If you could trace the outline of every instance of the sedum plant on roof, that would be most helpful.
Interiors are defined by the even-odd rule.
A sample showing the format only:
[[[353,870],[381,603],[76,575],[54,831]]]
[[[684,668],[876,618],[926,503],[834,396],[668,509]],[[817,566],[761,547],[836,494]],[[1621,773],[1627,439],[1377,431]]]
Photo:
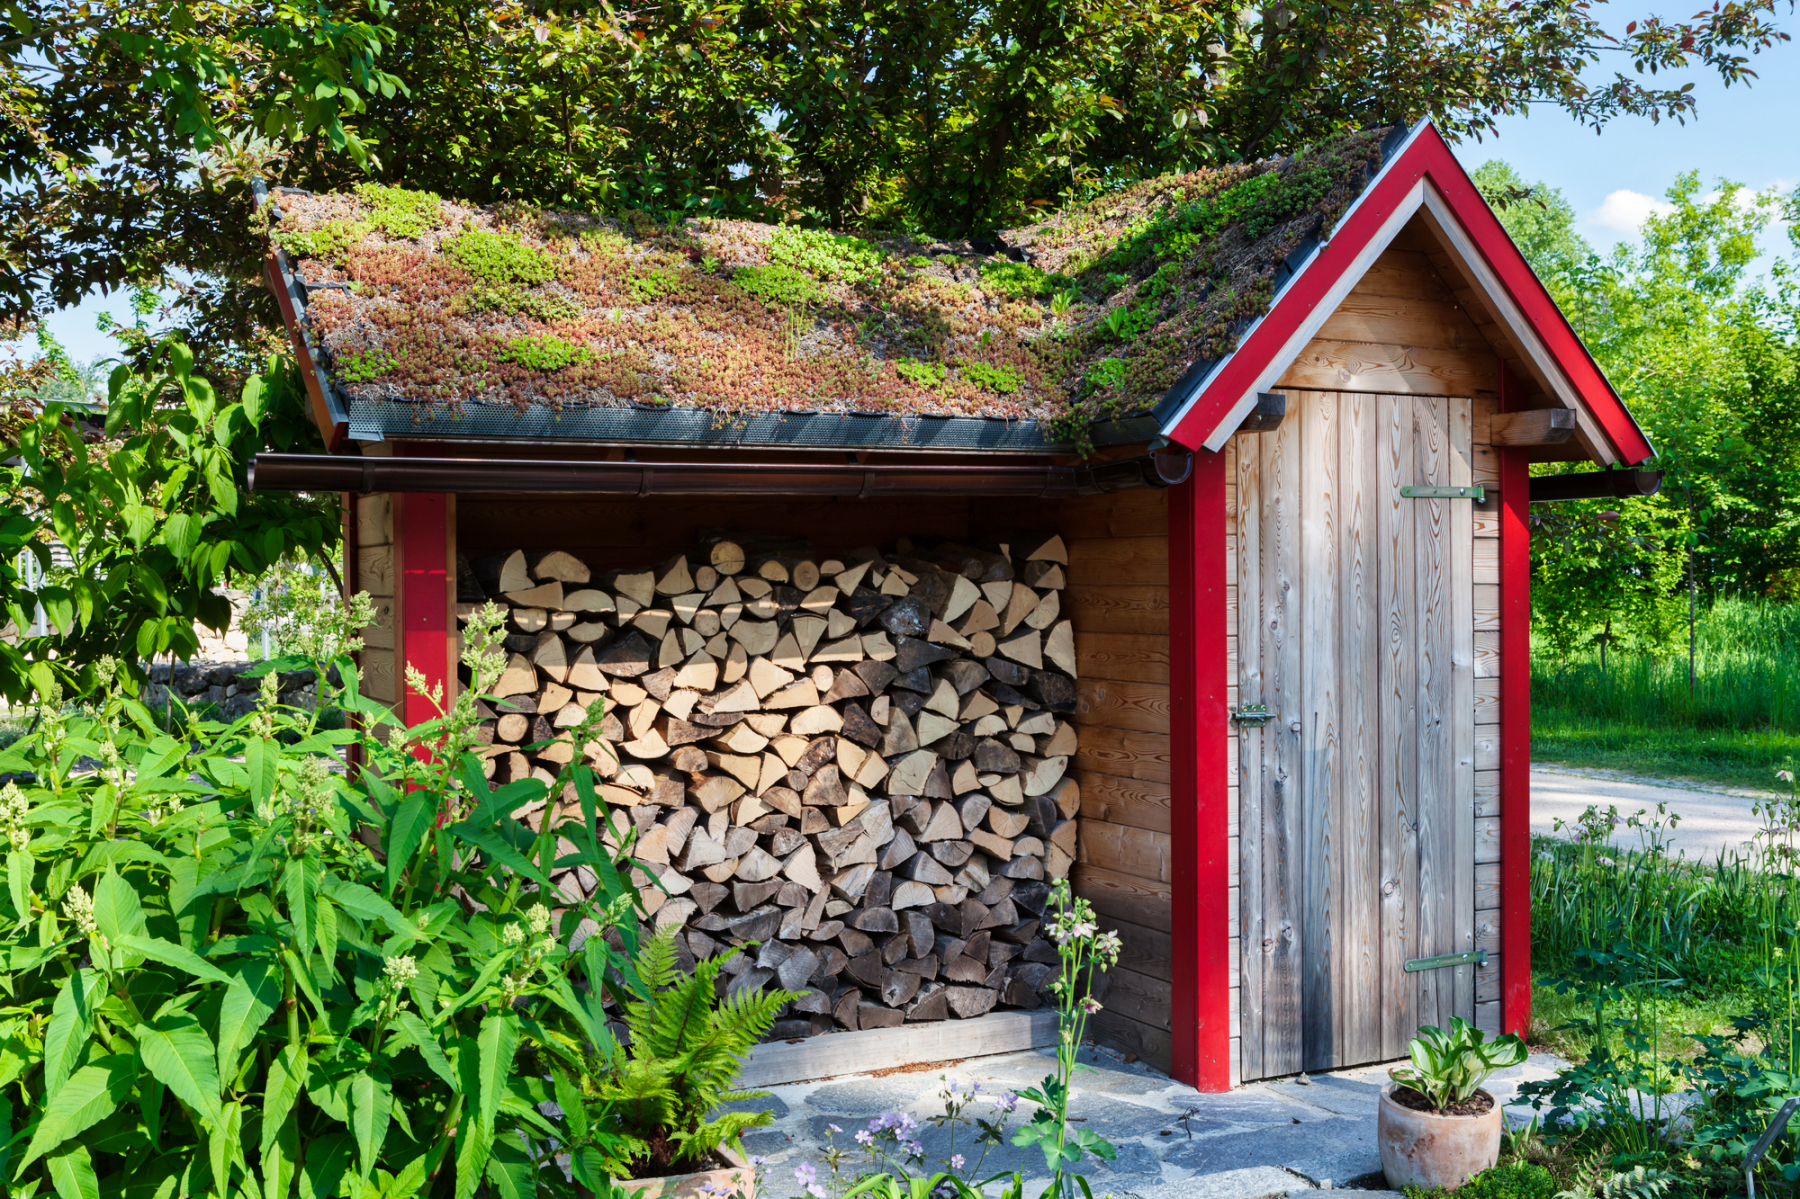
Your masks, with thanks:
[[[1273,297],[1278,265],[1313,235],[1327,235],[1379,166],[1385,129],[1346,135],[1290,157],[1151,179],[1004,234],[1004,245],[845,234],[732,220],[660,221],[642,212],[574,213],[509,206],[478,208],[390,187],[323,196],[280,193],[273,239],[294,258],[311,291],[308,319],[340,384],[360,400],[440,407],[501,403],[519,407],[676,406],[730,415],[790,410],[1039,420],[1077,441],[1092,422],[1146,413],[1192,364],[1222,358]]]

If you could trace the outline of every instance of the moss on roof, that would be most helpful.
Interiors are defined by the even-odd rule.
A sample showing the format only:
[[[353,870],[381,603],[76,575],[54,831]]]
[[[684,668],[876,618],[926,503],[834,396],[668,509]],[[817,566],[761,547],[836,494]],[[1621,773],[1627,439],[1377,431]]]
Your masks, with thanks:
[[[378,184],[331,196],[281,192],[273,237],[293,258],[309,289],[308,320],[336,383],[354,398],[454,408],[473,399],[566,409],[591,406],[686,407],[732,415],[778,410],[1038,419],[1076,441],[1090,422],[1148,412],[1191,364],[1222,358],[1272,299],[1278,265],[1311,235],[1328,233],[1379,166],[1385,129],[1347,135],[1288,158],[1162,177],[1072,207],[1001,237],[1009,253],[874,234],[858,236],[732,220],[661,221],[641,211],[589,214],[505,206],[479,208]]]

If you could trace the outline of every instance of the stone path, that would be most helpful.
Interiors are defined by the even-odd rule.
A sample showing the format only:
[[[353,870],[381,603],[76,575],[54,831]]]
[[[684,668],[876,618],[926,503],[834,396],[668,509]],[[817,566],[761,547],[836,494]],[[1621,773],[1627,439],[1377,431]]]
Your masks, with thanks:
[[[1093,1068],[1077,1074],[1072,1112],[1081,1124],[1117,1145],[1118,1159],[1108,1164],[1088,1157],[1080,1165],[1096,1196],[1144,1199],[1262,1199],[1320,1187],[1383,1189],[1375,1137],[1377,1096],[1387,1077],[1385,1065],[1250,1085],[1226,1094],[1201,1094],[1138,1063],[1128,1063],[1111,1051],[1089,1049],[1082,1059]],[[807,1160],[825,1174],[828,1145],[856,1151],[853,1134],[882,1112],[904,1111],[925,1126],[918,1135],[932,1158],[942,1160],[959,1151],[973,1162],[980,1152],[968,1125],[940,1129],[924,1122],[942,1111],[940,1075],[963,1083],[980,1082],[984,1096],[1037,1083],[1054,1068],[1054,1055],[1041,1051],[965,1060],[952,1066],[777,1086],[768,1098],[744,1104],[772,1111],[776,1123],[745,1135],[747,1151],[766,1158],[764,1193],[778,1198],[802,1193],[793,1169]],[[1048,1178],[1040,1149],[1005,1145],[989,1148],[977,1178],[1015,1169],[1034,1179]],[[1523,1065],[1498,1075],[1488,1088],[1503,1102],[1510,1102],[1520,1080],[1550,1076],[1562,1062],[1537,1054]],[[853,1152],[845,1168],[854,1173],[864,1159]],[[1514,1108],[1508,1116],[1529,1120],[1529,1108]],[[992,1106],[982,1102],[970,1114],[992,1115]],[[1027,1185],[1027,1197],[1043,1188]]]
[[[1534,764],[1531,773],[1531,825],[1533,834],[1551,835],[1556,818],[1572,824],[1590,804],[1604,809],[1615,804],[1623,818],[1643,809],[1653,813],[1661,801],[1682,818],[1669,840],[1672,850],[1683,851],[1690,860],[1714,860],[1720,852],[1743,852],[1743,845],[1762,828],[1751,807],[1763,794],[1739,789],[1711,790],[1667,780],[1651,780],[1610,773],[1582,773]],[[1623,848],[1637,848],[1640,843],[1637,831],[1623,826],[1616,830],[1612,843]]]

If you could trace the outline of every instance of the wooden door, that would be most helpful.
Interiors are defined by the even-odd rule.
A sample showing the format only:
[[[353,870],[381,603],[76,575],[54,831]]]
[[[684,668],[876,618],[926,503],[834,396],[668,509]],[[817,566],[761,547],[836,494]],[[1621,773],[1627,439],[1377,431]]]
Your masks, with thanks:
[[[1474,966],[1406,973],[1408,960],[1474,949],[1473,501],[1403,497],[1406,485],[1467,486],[1471,480],[1471,399],[1289,391],[1287,416],[1277,431],[1236,439],[1239,704],[1264,703],[1271,717],[1264,725],[1237,723],[1240,782],[1241,1078],[1247,1080],[1403,1057],[1417,1026],[1475,1017]]]

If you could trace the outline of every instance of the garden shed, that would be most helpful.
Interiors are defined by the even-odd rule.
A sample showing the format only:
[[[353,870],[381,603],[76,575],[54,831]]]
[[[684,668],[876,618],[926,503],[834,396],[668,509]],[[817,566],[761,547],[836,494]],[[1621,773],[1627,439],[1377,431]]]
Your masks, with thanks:
[[[1437,133],[1425,126],[1355,132],[1287,158],[1150,180],[983,242],[840,236],[789,226],[473,207],[388,187],[327,196],[274,190],[268,267],[329,455],[259,455],[252,486],[344,493],[347,586],[378,597],[362,660],[365,689],[414,721],[431,713],[405,669],[455,689],[459,618],[489,597],[509,609],[509,666],[489,727],[495,778],[536,770],[532,754],[586,755],[641,833],[644,894],[696,955],[748,938],[764,944],[734,983],[805,991],[780,1029],[816,1076],[891,1030],[931,1025],[933,1053],[965,1057],[1038,1003],[1051,952],[1037,930],[1049,884],[1063,875],[1124,938],[1096,1035],[1202,1088],[1402,1056],[1414,1029],[1460,1014],[1491,1030],[1524,1028],[1529,1010],[1528,463],[1573,458],[1608,469],[1556,482],[1564,493],[1629,494],[1651,447]],[[604,695],[610,716],[590,743],[566,732]]]

